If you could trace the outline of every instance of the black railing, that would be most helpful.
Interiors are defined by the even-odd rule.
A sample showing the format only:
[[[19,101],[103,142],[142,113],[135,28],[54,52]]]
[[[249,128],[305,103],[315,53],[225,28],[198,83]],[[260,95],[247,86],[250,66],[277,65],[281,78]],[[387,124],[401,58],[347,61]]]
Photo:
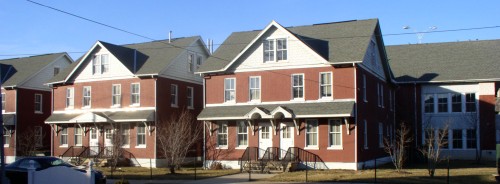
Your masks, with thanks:
[[[296,164],[296,169],[328,169],[328,168],[324,162],[318,155],[297,147],[290,147],[286,153],[286,154],[282,159],[282,163],[284,168],[286,168],[290,162]]]
[[[241,173],[243,170],[243,168],[245,164],[248,164],[249,167],[251,167],[250,164],[253,160],[254,164],[256,162],[260,162],[259,159],[259,153],[260,149],[257,147],[247,147],[244,152],[241,158],[239,159],[240,171]]]
[[[270,161],[278,161],[280,157],[280,149],[277,147],[268,147],[261,158],[262,160],[267,162]]]
[[[78,154],[79,155],[84,151],[86,147],[80,146],[72,146],[68,148],[63,154],[59,155],[60,158],[67,162],[69,159],[76,158]]]
[[[130,152],[124,149],[121,150],[123,151],[122,154],[124,155],[121,155],[125,158],[130,160],[131,164],[133,164],[135,166],[140,166],[138,167],[142,166],[140,164],[137,160],[135,156]]]

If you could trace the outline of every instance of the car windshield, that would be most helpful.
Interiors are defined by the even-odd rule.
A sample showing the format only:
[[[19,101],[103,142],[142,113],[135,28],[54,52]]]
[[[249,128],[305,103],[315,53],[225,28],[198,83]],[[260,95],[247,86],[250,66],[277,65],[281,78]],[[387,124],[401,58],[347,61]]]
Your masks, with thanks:
[[[55,159],[53,160],[52,160],[49,162],[50,166],[68,166],[72,167],[73,165],[70,164],[63,161],[64,160],[59,159]]]

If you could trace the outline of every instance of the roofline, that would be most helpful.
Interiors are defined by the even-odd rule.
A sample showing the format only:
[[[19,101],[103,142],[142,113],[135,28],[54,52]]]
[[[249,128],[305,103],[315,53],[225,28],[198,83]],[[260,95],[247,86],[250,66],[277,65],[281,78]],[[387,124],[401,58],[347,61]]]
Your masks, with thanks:
[[[397,84],[411,84],[416,83],[423,84],[427,83],[431,84],[438,83],[453,83],[470,82],[488,82],[486,81],[496,82],[500,81],[500,78],[491,78],[487,79],[475,79],[457,80],[451,80],[433,81],[406,81],[404,82],[396,81]]]
[[[81,62],[76,65],[78,66],[75,66],[71,72],[66,76],[63,82],[67,82],[69,80],[70,76],[72,76],[75,72],[80,66],[83,62],[95,48],[100,42],[98,39],[91,48],[81,57],[80,61]]]
[[[295,118],[327,118],[329,117],[333,118],[338,117],[352,117],[352,114],[314,114],[312,115],[296,115]],[[220,120],[245,120],[248,118],[244,116],[232,116],[230,117],[213,117],[201,118],[197,118],[197,120],[201,121]],[[267,118],[262,118],[265,119],[269,119]]]
[[[56,58],[49,63],[43,67],[37,70],[38,71],[34,73],[28,77],[24,80],[15,85],[16,86],[21,86],[32,78],[38,74],[43,70],[47,68],[48,66],[61,58],[66,56],[66,59],[67,57],[70,61],[70,65],[72,60],[66,52],[61,52],[63,53],[54,53],[57,54],[62,54],[62,55]]]

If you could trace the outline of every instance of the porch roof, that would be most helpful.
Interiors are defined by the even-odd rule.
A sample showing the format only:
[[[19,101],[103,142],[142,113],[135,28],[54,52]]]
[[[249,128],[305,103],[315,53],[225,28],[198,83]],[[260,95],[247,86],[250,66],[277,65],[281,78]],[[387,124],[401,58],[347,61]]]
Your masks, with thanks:
[[[248,119],[252,119],[252,114],[250,114],[256,107],[266,114],[260,118],[270,118],[274,117],[274,112],[280,112],[275,110],[280,108],[284,109],[292,115],[292,118],[303,118],[326,117],[351,117],[354,113],[354,101],[343,101],[341,102],[305,102],[301,103],[279,104],[238,105],[226,106],[205,107],[201,113],[197,117],[198,120],[227,120]]]
[[[3,125],[6,126],[12,125],[10,126],[17,124],[15,123],[16,117],[15,119],[16,114],[2,114],[3,121]]]
[[[132,111],[109,111],[97,112],[75,113],[70,114],[66,113],[54,113],[44,122],[47,124],[51,124],[74,123],[104,123],[123,122],[146,121],[154,121],[154,110],[136,110]]]

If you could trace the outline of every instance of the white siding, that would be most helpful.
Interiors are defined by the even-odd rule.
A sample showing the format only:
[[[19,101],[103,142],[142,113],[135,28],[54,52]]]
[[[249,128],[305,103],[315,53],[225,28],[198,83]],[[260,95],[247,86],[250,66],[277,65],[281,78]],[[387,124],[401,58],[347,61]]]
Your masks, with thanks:
[[[365,54],[364,59],[361,65],[362,65],[379,76],[380,77],[385,80],[386,78],[383,67],[381,57],[379,53],[378,44],[376,41],[375,37],[373,36],[371,40],[373,40],[369,44],[367,50]]]
[[[196,63],[198,57],[202,57],[202,63],[209,57],[204,50],[204,46],[200,41],[196,41],[188,47],[190,51],[185,51],[180,54],[170,65],[167,69],[163,71],[160,75],[165,76],[169,78],[175,79],[202,84],[203,81],[201,76],[198,74],[193,74],[196,70]],[[188,55],[193,53],[195,57],[194,60],[194,71],[189,73],[188,68]]]
[[[82,72],[76,77],[75,82],[79,82],[95,80],[102,80],[118,78],[129,77],[133,76],[133,73],[126,67],[114,56],[106,49],[104,47],[100,47],[102,48],[100,49],[92,55],[87,56],[88,63],[84,63],[84,66],[80,66],[80,68],[84,67],[83,68]],[[96,55],[100,55],[103,54],[108,54],[109,66],[109,71],[105,73],[101,74],[93,74],[93,65],[92,58]],[[98,49],[99,45],[95,48]]]
[[[26,83],[22,84],[22,88],[23,87],[34,89],[50,90],[50,88],[46,85],[44,85],[47,81],[53,77],[54,77],[54,67],[59,67],[61,72],[64,68],[65,68],[71,64],[71,62],[68,58],[64,57],[62,57],[57,60],[56,61],[51,63],[44,68],[38,73],[29,79]]]
[[[236,72],[250,71],[263,70],[274,70],[277,68],[283,69],[290,68],[306,68],[315,66],[322,66],[324,67],[327,61],[318,55],[310,48],[301,41],[296,38],[288,32],[277,28],[273,26],[274,27],[269,28],[265,34],[250,47],[246,51],[236,62],[234,66],[236,67]],[[283,61],[271,61],[264,63],[264,54],[263,41],[267,39],[281,39],[283,38],[287,39],[287,60]],[[277,43],[273,43],[276,45]]]

